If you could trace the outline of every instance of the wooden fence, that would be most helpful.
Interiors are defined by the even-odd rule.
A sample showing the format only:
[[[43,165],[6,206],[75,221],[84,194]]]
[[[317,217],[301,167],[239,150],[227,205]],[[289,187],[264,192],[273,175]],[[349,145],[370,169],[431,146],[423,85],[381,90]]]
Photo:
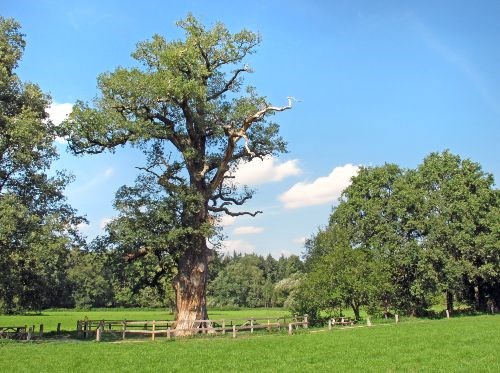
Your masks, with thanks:
[[[0,326],[0,339],[10,339],[31,340],[35,338],[42,338],[44,334],[44,325],[40,323],[38,333],[36,333],[36,329],[35,325],[30,326],[26,325],[22,326]],[[60,333],[60,328],[61,324],[58,322],[57,329],[57,333]]]
[[[222,320],[194,320],[198,327],[190,329],[175,330],[176,322],[171,320],[79,320],[77,323],[77,336],[81,338],[86,338],[95,334],[96,341],[100,341],[103,333],[110,333],[116,335],[120,335],[123,340],[128,335],[150,335],[152,340],[157,336],[166,336],[167,340],[186,332],[190,332],[212,334],[221,334],[232,333],[232,337],[236,338],[237,332],[248,331],[252,334],[255,330],[264,329],[270,331],[274,329],[279,330],[288,328],[288,334],[293,334],[293,329],[297,330],[299,327],[308,328],[308,316],[303,316],[272,318],[258,318]]]

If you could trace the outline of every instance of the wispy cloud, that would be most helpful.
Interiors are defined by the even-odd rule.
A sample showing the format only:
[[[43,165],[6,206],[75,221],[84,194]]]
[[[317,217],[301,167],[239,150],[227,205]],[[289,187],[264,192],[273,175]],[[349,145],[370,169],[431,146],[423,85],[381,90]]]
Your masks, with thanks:
[[[243,226],[234,229],[233,232],[236,235],[249,235],[262,233],[264,230],[264,228],[262,227],[250,226]]]
[[[473,63],[439,38],[437,34],[432,31],[421,19],[414,15],[408,15],[416,31],[429,48],[433,50],[442,58],[462,74],[471,84],[481,96],[487,105],[500,114],[500,99],[494,95],[489,88],[487,82],[476,68]]]
[[[245,254],[255,253],[255,246],[247,241],[243,240],[224,240],[221,245],[221,249],[222,253],[227,254],[232,254],[233,252]]]
[[[272,182],[277,182],[282,180],[287,177],[298,175],[302,172],[298,164],[298,160],[291,160],[281,163],[275,157],[266,157],[263,159],[255,158],[250,162],[240,165],[234,175],[237,182],[241,184],[250,185],[257,185]]]
[[[77,187],[71,191],[74,193],[84,193],[89,191],[100,185],[110,179],[114,174],[114,169],[112,168],[108,168],[100,172],[84,183],[78,186],[75,186]]]
[[[279,200],[284,204],[285,208],[290,209],[323,204],[330,203],[337,200],[340,196],[342,192],[351,182],[351,178],[358,173],[359,167],[351,164],[347,164],[343,166],[334,168],[328,176],[318,178],[312,182],[300,182],[295,184],[286,192],[279,196]]]

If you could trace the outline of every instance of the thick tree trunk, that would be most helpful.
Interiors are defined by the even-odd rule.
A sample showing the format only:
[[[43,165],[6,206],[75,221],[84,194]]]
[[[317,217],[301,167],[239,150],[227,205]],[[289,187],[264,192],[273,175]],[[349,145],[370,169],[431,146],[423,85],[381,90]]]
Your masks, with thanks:
[[[447,290],[446,293],[446,305],[447,309],[451,314],[453,311],[454,304],[454,300],[453,293],[449,290]]]
[[[196,333],[196,329],[206,327],[205,323],[201,323],[199,320],[208,320],[208,315],[206,301],[206,284],[208,276],[208,261],[210,250],[207,248],[205,238],[201,236],[193,238],[192,243],[193,247],[185,252],[179,260],[178,274],[174,279],[173,285],[176,293],[176,335],[188,335]]]
[[[355,316],[355,318],[358,322],[360,319],[360,306],[356,302],[352,302],[351,305],[352,308]]]

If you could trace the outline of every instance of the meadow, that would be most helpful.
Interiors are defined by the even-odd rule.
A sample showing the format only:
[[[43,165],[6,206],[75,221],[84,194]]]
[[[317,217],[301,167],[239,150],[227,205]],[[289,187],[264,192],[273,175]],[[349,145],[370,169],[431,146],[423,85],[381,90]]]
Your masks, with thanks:
[[[267,372],[284,371],[288,372],[321,371],[427,371],[500,372],[500,315],[481,315],[432,320],[406,319],[400,323],[374,323],[373,327],[359,326],[351,328],[336,328],[330,331],[326,328],[311,328],[306,331],[300,331],[291,336],[280,332],[249,334],[239,334],[236,339],[222,336],[151,341],[147,339],[97,343],[93,340],[51,339],[30,342],[0,341],[1,370],[8,372],[85,372],[110,371],[133,372],[166,371],[262,371]],[[159,319],[166,314],[156,310],[86,311],[87,316],[95,318]],[[286,315],[286,311],[276,309],[254,310],[212,311],[211,317],[233,318]],[[66,311],[48,311],[39,316],[50,326],[58,323],[63,315],[71,323],[82,316],[86,312]],[[0,316],[0,324],[11,321],[20,316]]]

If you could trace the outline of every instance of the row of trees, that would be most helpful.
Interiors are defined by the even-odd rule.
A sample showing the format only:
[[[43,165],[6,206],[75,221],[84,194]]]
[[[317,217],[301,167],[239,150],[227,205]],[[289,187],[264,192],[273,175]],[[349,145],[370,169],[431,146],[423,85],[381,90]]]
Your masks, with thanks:
[[[321,311],[340,312],[345,307],[351,307],[358,319],[363,306],[372,314],[394,312],[416,315],[426,312],[436,301],[436,297],[446,300],[446,308],[451,311],[455,301],[463,302],[478,310],[492,309],[500,304],[500,193],[495,189],[492,175],[483,172],[479,164],[446,151],[431,154],[415,169],[403,169],[393,164],[362,168],[351,184],[343,193],[338,205],[331,214],[328,226],[320,231],[307,243],[306,260],[307,275],[301,283],[294,308],[298,311],[318,316]]]
[[[154,277],[158,266],[157,260],[152,256],[130,263],[125,263],[119,251],[87,251],[75,250],[71,253],[68,269],[68,281],[70,291],[69,306],[81,308],[104,307],[165,307],[175,311],[175,295],[171,283],[174,274],[158,277]],[[208,305],[216,307],[283,307],[297,286],[303,270],[303,263],[298,256],[281,257],[277,260],[270,256],[232,254],[224,256],[215,255],[210,264],[208,288]]]

